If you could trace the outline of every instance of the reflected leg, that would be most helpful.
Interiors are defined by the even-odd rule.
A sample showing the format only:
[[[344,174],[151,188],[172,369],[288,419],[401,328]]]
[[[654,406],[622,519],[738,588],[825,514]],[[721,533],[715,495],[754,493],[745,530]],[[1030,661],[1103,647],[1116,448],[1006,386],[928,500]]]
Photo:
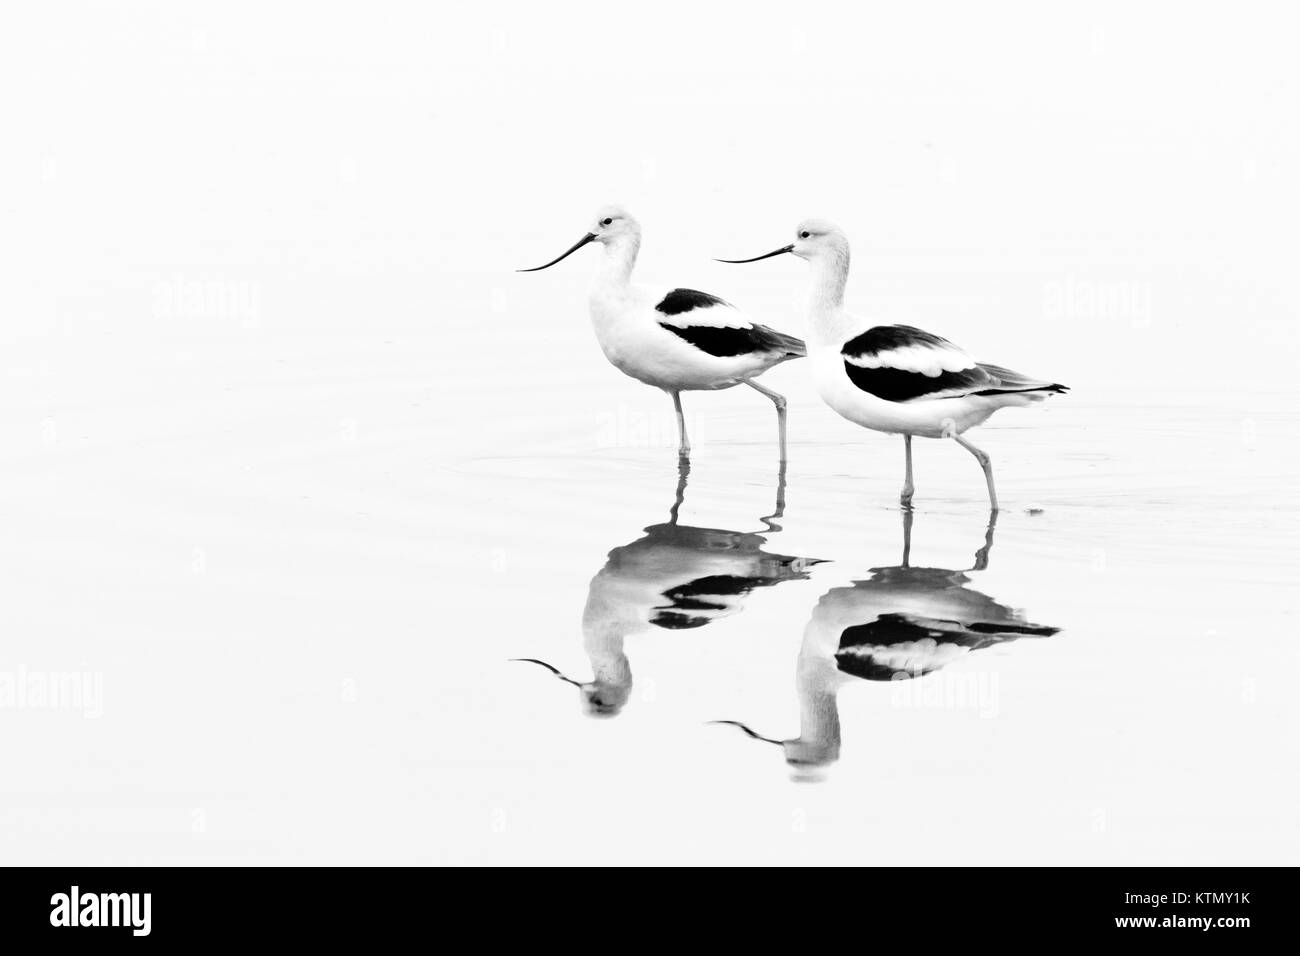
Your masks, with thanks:
[[[677,524],[680,509],[683,503],[690,471],[690,460],[684,456],[679,458],[679,477],[676,489],[674,502],[670,510],[670,519],[669,524],[673,525]]]
[[[980,464],[986,479],[991,511],[997,512],[999,508],[995,488],[990,456],[985,452],[960,436],[953,434],[953,439],[972,454]]]
[[[991,509],[987,526],[984,545],[976,552],[973,566],[971,570],[981,571],[987,568],[994,540],[994,532],[998,514],[997,510]]]
[[[781,462],[785,462],[787,457],[787,445],[786,438],[787,428],[786,399],[778,393],[758,384],[751,380],[742,380],[748,385],[767,397],[773,402],[777,412],[779,439],[779,453]]]

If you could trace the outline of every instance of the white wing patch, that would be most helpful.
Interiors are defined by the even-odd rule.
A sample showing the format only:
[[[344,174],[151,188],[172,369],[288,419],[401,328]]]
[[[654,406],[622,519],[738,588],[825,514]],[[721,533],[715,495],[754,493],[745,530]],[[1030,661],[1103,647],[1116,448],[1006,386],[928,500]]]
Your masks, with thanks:
[[[950,344],[939,346],[917,343],[886,350],[874,354],[858,355],[844,354],[845,362],[861,368],[890,368],[924,375],[935,379],[944,372],[959,372],[974,368],[977,364],[968,355]]]
[[[720,304],[691,310],[673,315],[666,315],[656,312],[655,320],[660,323],[682,328],[700,327],[738,329],[742,330],[752,328],[754,323],[732,305]]]
[[[941,643],[932,638],[927,638],[887,645],[857,645],[838,649],[837,654],[871,660],[895,671],[927,672],[938,669],[967,653],[969,648],[950,642]]]

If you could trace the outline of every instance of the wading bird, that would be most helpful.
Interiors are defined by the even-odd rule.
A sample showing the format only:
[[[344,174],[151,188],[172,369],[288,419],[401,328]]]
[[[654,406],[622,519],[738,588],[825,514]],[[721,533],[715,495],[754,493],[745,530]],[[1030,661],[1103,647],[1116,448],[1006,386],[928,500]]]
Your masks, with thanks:
[[[807,354],[803,341],[753,322],[740,311],[717,296],[689,289],[652,289],[631,285],[631,275],[642,239],[639,223],[621,207],[608,206],[599,210],[588,232],[568,250],[547,264],[520,272],[534,272],[551,267],[590,242],[604,247],[589,294],[590,312],[597,340],[610,363],[629,376],[668,393],[673,400],[679,431],[679,456],[689,457],[690,449],[681,402],[682,391],[726,389],[743,382],[773,401],[777,414],[781,461],[786,460],[786,399],[753,380],[773,366]]]
[[[624,647],[626,637],[655,628],[669,630],[695,629],[742,610],[747,596],[755,589],[808,578],[807,570],[819,560],[766,552],[766,538],[760,533],[680,525],[677,518],[685,496],[689,464],[682,460],[675,500],[667,522],[646,527],[644,537],[610,551],[606,563],[591,581],[583,616],[584,645],[594,676],[587,683],[570,678],[549,663],[533,658],[516,659],[545,667],[563,681],[578,687],[586,712],[594,716],[616,716],[630,698],[633,674]],[[760,520],[769,532],[776,532],[784,509],[785,469],[779,471],[775,513]]]
[[[782,741],[761,736],[739,721],[717,721],[737,726],[752,738],[782,746],[786,761],[800,774],[813,774],[839,759],[841,740],[837,695],[842,686],[853,679],[896,681],[922,677],[985,647],[1026,637],[1050,637],[1059,629],[1026,622],[1022,614],[969,587],[970,579],[964,571],[910,565],[912,511],[903,511],[903,554],[900,566],[872,568],[868,578],[828,591],[819,601],[806,627],[795,672],[801,723],[799,737]],[[991,511],[983,545],[976,553],[972,571],[985,570],[992,547],[996,513]],[[919,690],[907,697],[902,684],[893,686],[901,707],[920,698]]]
[[[795,243],[747,260],[717,260],[730,263],[748,263],[788,253],[807,260],[812,268],[808,352],[816,385],[824,401],[843,417],[870,430],[903,435],[906,461],[905,482],[899,499],[904,508],[910,507],[913,495],[912,436],[953,439],[977,459],[985,475],[991,508],[998,509],[990,456],[961,436],[1003,407],[1027,405],[1068,390],[1066,386],[1029,377],[998,366],[976,362],[954,344],[928,332],[906,325],[873,326],[847,311],[843,303],[850,262],[849,242],[843,232],[830,222],[811,218],[797,226]]]

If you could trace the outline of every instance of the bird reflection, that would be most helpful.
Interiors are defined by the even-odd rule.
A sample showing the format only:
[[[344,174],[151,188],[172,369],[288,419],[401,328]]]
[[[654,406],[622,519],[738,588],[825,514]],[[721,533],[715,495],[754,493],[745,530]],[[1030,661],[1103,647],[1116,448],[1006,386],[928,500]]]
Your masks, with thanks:
[[[910,560],[913,513],[903,511],[903,552],[901,565],[871,569],[869,578],[829,590],[818,602],[806,629],[797,664],[796,685],[800,709],[800,736],[785,741],[764,737],[738,721],[718,721],[736,726],[752,738],[782,746],[786,760],[800,775],[812,775],[838,760],[842,743],[836,696],[841,686],[854,677],[878,682],[923,677],[972,652],[1000,643],[1026,637],[1049,637],[1059,629],[1026,622],[1022,614],[969,587],[967,572],[987,569],[998,514],[991,511],[984,541],[967,571],[912,566]]]
[[[684,459],[679,465],[679,478],[668,521],[645,528],[645,536],[610,551],[606,563],[591,581],[583,618],[584,645],[594,675],[590,681],[576,681],[546,662],[532,658],[516,659],[545,667],[562,680],[579,688],[585,711],[593,716],[616,716],[632,694],[633,677],[623,643],[629,635],[655,628],[681,630],[700,628],[742,610],[747,595],[758,588],[809,577],[805,570],[819,560],[778,554],[763,550],[767,540],[759,531],[737,531],[681,525],[677,520],[684,499],[691,465]],[[759,519],[767,533],[779,532],[785,505],[785,468],[783,463],[778,473],[774,513]]]

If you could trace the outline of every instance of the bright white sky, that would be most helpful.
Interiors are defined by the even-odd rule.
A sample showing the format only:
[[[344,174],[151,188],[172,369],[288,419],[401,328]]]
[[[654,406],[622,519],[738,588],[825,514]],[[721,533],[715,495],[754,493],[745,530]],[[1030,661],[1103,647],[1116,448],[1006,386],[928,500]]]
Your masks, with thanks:
[[[725,278],[735,297],[765,276],[714,271],[709,256],[762,252],[781,241],[803,215],[840,220],[877,271],[1061,268],[1124,281],[1161,267],[1233,277],[1294,310],[1298,87],[1290,34],[1273,15],[1222,5],[1217,13],[1161,5],[1087,4],[1070,16],[1032,4],[998,6],[696,2],[631,8],[603,3],[461,5],[452,13],[428,3],[304,4],[67,4],[10,11],[0,44],[8,147],[0,158],[12,269],[3,281],[36,305],[29,281],[120,280],[127,271],[211,266],[370,270],[383,265],[442,272],[453,286],[467,273],[519,267],[566,247],[601,201],[627,203],[646,223],[646,268]]]

